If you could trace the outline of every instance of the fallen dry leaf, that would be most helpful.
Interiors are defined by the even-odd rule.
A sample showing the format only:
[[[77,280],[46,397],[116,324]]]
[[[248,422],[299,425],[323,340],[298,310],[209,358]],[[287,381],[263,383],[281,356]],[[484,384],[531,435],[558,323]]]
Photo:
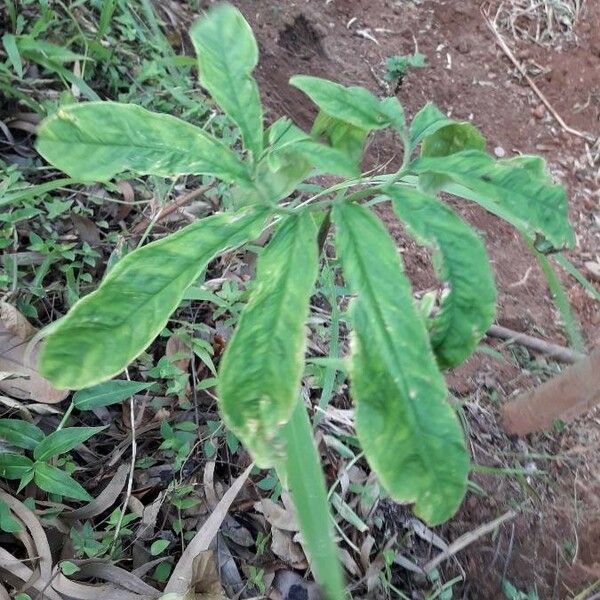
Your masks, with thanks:
[[[253,505],[259,513],[263,514],[267,521],[274,527],[282,530],[294,532],[299,531],[299,526],[295,514],[289,507],[286,509],[267,498],[265,498]]]
[[[8,303],[0,302],[0,371],[16,375],[0,380],[0,391],[19,399],[32,400],[47,404],[54,404],[60,402],[66,398],[69,390],[58,390],[39,374],[36,367],[40,342],[29,343],[37,331],[17,309]]]
[[[294,542],[291,533],[272,527],[271,532],[272,540],[271,545],[271,549],[275,555],[291,567],[297,570],[302,570],[308,568],[308,563],[300,545]]]

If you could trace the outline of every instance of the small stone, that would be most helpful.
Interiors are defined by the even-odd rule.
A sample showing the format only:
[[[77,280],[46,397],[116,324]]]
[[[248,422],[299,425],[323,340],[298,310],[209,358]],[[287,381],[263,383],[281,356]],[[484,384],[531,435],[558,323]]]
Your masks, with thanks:
[[[494,153],[498,158],[502,158],[506,156],[506,152],[504,148],[500,146],[498,146],[494,148]]]
[[[467,40],[463,39],[458,43],[457,48],[457,50],[462,54],[467,54],[470,52],[471,48],[470,44]]]
[[[543,119],[546,113],[546,109],[545,105],[541,102],[532,112],[533,116],[537,119]]]

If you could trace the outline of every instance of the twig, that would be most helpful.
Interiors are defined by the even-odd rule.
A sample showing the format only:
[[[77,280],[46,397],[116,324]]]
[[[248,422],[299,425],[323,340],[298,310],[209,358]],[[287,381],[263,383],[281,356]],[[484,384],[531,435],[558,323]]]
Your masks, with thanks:
[[[492,325],[486,333],[487,336],[514,341],[533,350],[543,353],[559,361],[572,364],[584,358],[584,354],[574,351],[559,345],[544,341],[544,340],[497,325]]]
[[[481,537],[493,531],[501,524],[516,517],[517,513],[512,510],[508,510],[505,514],[490,522],[482,525],[474,530],[463,535],[450,544],[446,550],[428,562],[422,569],[426,572],[431,571],[444,561],[453,556],[474,542]]]
[[[132,454],[130,463],[130,467],[127,485],[126,495],[122,506],[117,524],[115,528],[112,544],[113,549],[114,548],[118,540],[124,517],[130,499],[132,494],[134,476],[137,453],[136,427],[135,416],[135,402],[133,394],[130,398],[130,417],[131,439],[131,448]],[[125,372],[128,380],[130,380],[128,371],[126,368]]]
[[[164,207],[158,212],[156,216],[151,219],[147,218],[134,226],[132,230],[134,234],[142,233],[148,226],[153,225],[165,218],[189,203],[196,198],[206,193],[215,184],[208,184],[210,185],[203,186],[180,196],[172,203]]]
[[[481,11],[486,24],[495,37],[498,45],[521,74],[531,88],[555,119],[563,130],[570,134],[584,139],[591,142],[595,142],[596,138],[592,135],[588,133],[579,131],[567,125],[560,115],[551,104],[527,73],[525,69],[516,58],[504,39],[503,39],[496,26],[489,17],[489,15],[482,9]]]

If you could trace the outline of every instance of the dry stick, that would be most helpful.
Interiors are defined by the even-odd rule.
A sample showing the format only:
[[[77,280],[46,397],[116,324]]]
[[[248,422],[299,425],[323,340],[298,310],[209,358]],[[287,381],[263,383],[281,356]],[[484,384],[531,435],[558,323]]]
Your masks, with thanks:
[[[448,546],[446,550],[428,562],[423,568],[426,573],[436,568],[439,564],[458,553],[481,537],[495,530],[498,526],[507,521],[511,520],[517,516],[517,512],[510,510],[505,514],[490,522],[482,525],[474,530],[466,533],[458,538]]]
[[[514,341],[533,350],[546,354],[555,359],[565,363],[572,364],[584,358],[585,355],[556,344],[550,343],[535,337],[500,326],[496,325],[492,325],[486,333],[487,336]]]
[[[525,69],[516,58],[498,31],[497,27],[494,22],[490,19],[488,14],[482,9],[482,14],[487,25],[490,30],[494,35],[499,46],[513,64],[525,79],[530,87],[546,107],[564,131],[568,133],[586,140],[590,142],[595,142],[596,138],[592,135],[588,133],[579,131],[568,126],[527,73]]]
[[[132,233],[137,234],[141,233],[150,225],[152,225],[167,217],[189,203],[196,198],[206,193],[215,184],[210,184],[191,191],[176,198],[174,202],[164,207],[158,212],[156,216],[151,219],[145,219],[133,227]]]

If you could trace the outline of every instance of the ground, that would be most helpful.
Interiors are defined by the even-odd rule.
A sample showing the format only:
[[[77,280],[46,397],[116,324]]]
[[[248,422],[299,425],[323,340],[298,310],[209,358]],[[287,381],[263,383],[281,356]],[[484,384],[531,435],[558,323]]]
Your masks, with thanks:
[[[484,4],[477,1],[342,0],[272,1],[239,0],[235,2],[251,23],[259,42],[261,58],[257,74],[270,121],[285,113],[308,129],[316,113],[305,95],[288,85],[289,76],[300,73],[325,77],[347,85],[364,85],[381,97],[395,91],[384,79],[386,58],[421,51],[427,58],[427,68],[411,70],[396,92],[410,118],[429,100],[453,118],[473,121],[487,138],[489,151],[501,155],[535,153],[544,156],[555,179],[568,186],[570,219],[577,232],[577,246],[565,255],[597,288],[599,274],[587,265],[600,263],[600,145],[594,141],[600,134],[600,4],[587,0],[574,27],[555,24],[554,38],[539,37],[535,23],[547,32],[547,23],[537,20],[528,31],[537,41],[522,35],[531,23],[518,16],[519,1]],[[370,530],[344,529],[352,545],[343,545],[355,597],[394,595],[390,587],[370,586],[383,569],[384,551],[392,541],[398,554],[389,581],[410,598],[524,598],[502,585],[505,581],[532,598],[592,600],[600,585],[600,420],[595,412],[550,432],[519,438],[505,434],[498,410],[520,392],[558,372],[557,364],[523,349],[490,339],[486,342],[504,358],[478,352],[464,366],[448,374],[448,384],[464,416],[474,463],[491,469],[479,469],[464,505],[452,520],[434,531],[443,547],[497,519],[507,518],[438,566],[438,587],[409,569],[411,564],[422,566],[440,552],[431,531],[414,522],[410,510],[382,500],[372,514],[362,515]],[[482,233],[492,260],[500,293],[497,324],[567,346],[569,341],[541,270],[513,228],[473,205],[452,201],[453,206]],[[235,518],[224,527],[227,540],[233,539],[245,582],[255,574],[246,564],[258,565],[268,574],[280,567],[306,572],[303,556],[249,558],[254,542],[241,539],[265,523],[250,494],[232,507]],[[437,288],[428,253],[409,240],[391,213],[379,210],[398,245],[417,293]],[[556,267],[580,323],[588,351],[600,344],[600,313],[597,302],[572,277]],[[208,1],[195,8],[176,1],[155,4],[168,40],[181,53],[194,55],[186,30]],[[213,497],[237,474],[235,452],[225,449],[227,461],[220,461],[215,472],[226,484],[213,483],[214,467],[200,451],[193,453],[182,472],[184,481],[206,485]],[[154,506],[172,472],[171,466],[162,463],[137,472],[134,498],[146,506]],[[498,31],[558,115],[585,137],[564,131],[502,50],[486,22],[486,14],[495,22]],[[367,169],[398,163],[401,153],[391,135],[371,138],[363,167]],[[149,438],[142,438],[142,447],[156,439],[159,419],[175,412],[167,392],[137,421]],[[216,358],[228,329],[204,307],[193,311],[194,320],[210,322]],[[214,434],[217,418],[211,398],[203,397],[195,416]],[[109,464],[96,471],[94,484],[111,474],[128,447],[126,436],[122,435]],[[223,274],[243,284],[252,265],[215,266],[214,281]],[[325,443],[321,445],[330,481],[339,476],[340,461]],[[129,218],[128,207],[117,214],[111,209],[93,208],[114,227]],[[368,475],[359,463],[344,475],[351,484],[363,483]],[[207,500],[186,522],[193,528],[212,504],[207,491]],[[334,400],[342,418],[350,403],[343,390]],[[138,548],[132,559],[134,567],[148,560],[148,552]],[[136,198],[149,196],[148,189],[133,181]],[[128,432],[128,414],[125,406],[118,431]],[[84,468],[93,469],[93,458],[85,455]],[[191,368],[202,379],[209,371]],[[102,89],[102,98],[111,98],[115,93]],[[39,326],[52,319],[42,314]],[[55,304],[46,302],[49,316]],[[84,238],[81,222],[77,234]],[[203,468],[203,479],[194,474]]]

